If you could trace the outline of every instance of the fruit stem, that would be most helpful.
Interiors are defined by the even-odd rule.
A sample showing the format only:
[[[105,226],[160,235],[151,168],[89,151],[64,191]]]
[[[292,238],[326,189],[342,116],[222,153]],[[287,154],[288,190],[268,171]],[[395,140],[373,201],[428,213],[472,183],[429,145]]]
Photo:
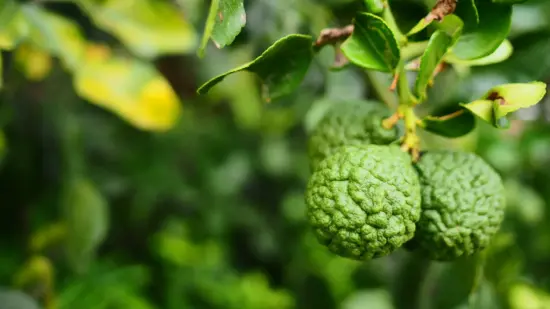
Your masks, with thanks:
[[[401,147],[403,151],[410,152],[412,156],[413,162],[417,161],[419,157],[420,140],[416,132],[417,120],[418,120],[414,112],[414,107],[418,104],[418,100],[411,92],[407,78],[407,74],[403,60],[401,60],[399,64],[397,74],[399,74],[398,86],[399,104],[398,112],[402,115],[405,123],[405,134],[403,138]]]
[[[396,112],[387,118],[382,121],[382,127],[389,130],[390,129],[392,129],[403,116],[400,112],[401,111],[398,111]]]

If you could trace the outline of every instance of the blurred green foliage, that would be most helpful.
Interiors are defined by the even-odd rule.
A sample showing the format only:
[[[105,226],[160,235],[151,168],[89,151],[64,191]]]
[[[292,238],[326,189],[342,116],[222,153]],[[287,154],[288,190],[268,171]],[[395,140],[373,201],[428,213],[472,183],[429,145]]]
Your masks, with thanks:
[[[330,71],[335,51],[325,48],[313,61],[299,89],[268,104],[263,101],[258,79],[246,71],[229,76],[205,96],[195,95],[198,86],[213,76],[257,58],[269,45],[286,35],[300,33],[315,36],[325,27],[347,25],[364,0],[245,0],[246,24],[231,45],[219,50],[210,40],[201,59],[197,55],[210,4],[200,0],[146,0],[0,1],[0,46],[2,50],[3,84],[0,94],[0,188],[2,195],[0,225],[0,309],[115,309],[183,308],[218,309],[357,309],[550,308],[550,209],[550,104],[547,98],[540,104],[513,114],[510,130],[501,131],[479,121],[477,127],[461,138],[447,139],[422,131],[424,147],[465,149],[479,153],[504,176],[509,197],[505,224],[489,249],[480,256],[451,263],[430,263],[401,249],[392,256],[363,263],[338,258],[316,242],[305,220],[303,193],[310,172],[305,145],[308,133],[334,99],[376,99],[372,80],[356,67]],[[514,6],[509,40],[514,51],[506,61],[481,67],[454,67],[439,74],[428,92],[428,106],[434,109],[478,98],[495,85],[513,82],[550,81],[550,1],[531,0]],[[424,17],[434,1],[391,0],[397,24],[405,33]],[[425,29],[414,35],[419,40],[428,39]],[[431,113],[421,105],[419,113]]]

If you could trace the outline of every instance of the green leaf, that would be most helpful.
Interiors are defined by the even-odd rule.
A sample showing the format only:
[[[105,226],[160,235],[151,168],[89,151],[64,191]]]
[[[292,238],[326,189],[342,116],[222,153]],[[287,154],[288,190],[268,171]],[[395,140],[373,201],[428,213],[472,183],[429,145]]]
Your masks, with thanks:
[[[209,13],[206,22],[204,31],[198,51],[198,57],[204,57],[204,51],[206,47],[214,29],[216,21],[216,16],[218,11],[219,5],[220,0],[212,0],[210,6]]]
[[[507,37],[510,30],[511,23],[512,9],[511,5],[496,4],[489,2],[484,1],[476,3],[479,14],[479,24],[475,26],[475,22],[471,20],[463,20],[466,27],[462,35],[453,49],[453,53],[460,59],[467,60],[481,58],[489,55],[495,51]]]
[[[452,14],[445,17],[445,19],[441,22],[436,24],[436,29],[443,31],[453,38],[453,44],[455,44],[462,34],[465,25],[462,19],[456,15]]]
[[[422,121],[422,126],[425,130],[443,136],[453,138],[460,137],[469,133],[475,128],[475,117],[470,113],[465,111],[459,106],[454,106],[440,111],[431,116],[425,117]]]
[[[17,14],[19,10],[19,5],[17,1],[13,0],[4,0],[0,5],[0,31],[4,31],[17,15]]]
[[[49,12],[36,5],[29,4],[22,7],[22,13],[29,25],[29,38],[31,43],[47,51],[60,58],[67,69],[74,70],[80,64],[85,48],[85,41],[77,24],[70,20],[61,16]]]
[[[354,23],[355,28],[353,34],[342,44],[341,49],[345,56],[354,64],[364,68],[386,72],[393,72],[399,63],[400,57],[400,51],[394,34],[385,22],[378,16],[368,13],[358,13],[355,18]]]
[[[469,66],[483,66],[497,63],[502,62],[508,59],[512,55],[513,51],[513,47],[509,40],[504,40],[498,48],[494,52],[489,55],[485,57],[480,58],[471,60],[462,60],[452,53],[452,51],[445,56],[444,60],[449,63],[453,64],[457,64]]]
[[[482,99],[493,100],[498,103],[495,116],[497,119],[503,117],[508,114],[522,108],[526,108],[534,105],[540,102],[546,94],[546,84],[542,82],[532,82],[530,83],[521,83],[505,84],[494,87],[486,93],[486,94]],[[504,101],[497,100],[502,98]]]
[[[63,205],[63,211],[65,223],[67,227],[67,240],[66,244],[67,256],[71,265],[75,270],[80,271],[86,270],[94,256],[95,252],[106,236],[109,224],[108,206],[107,202],[91,182],[86,179],[80,178],[70,180],[67,186],[64,196]]]
[[[31,297],[29,295],[17,290],[0,289],[0,304],[2,309],[39,309],[40,307],[36,301]]]
[[[282,38],[277,41],[258,57],[250,62],[213,78],[201,86],[198,90],[198,94],[205,94],[214,86],[220,82],[227,76],[236,72],[245,71],[256,73],[263,82],[264,96],[268,101],[288,94],[294,91],[300,84],[306,73],[313,58],[312,37],[304,35],[294,34]]]
[[[109,0],[99,2],[91,0],[80,0],[79,3],[98,26],[110,32],[125,44],[128,48],[141,57],[150,58],[166,54],[180,54],[190,52],[196,47],[197,39],[193,26],[185,20],[175,5],[167,1],[145,0],[129,0],[125,1]]]
[[[411,36],[423,30],[427,27],[428,27],[432,22],[433,21],[427,22],[425,18],[423,18],[405,35],[407,36]]]
[[[434,33],[429,40],[428,45],[420,61],[420,66],[415,86],[415,90],[420,100],[425,100],[427,93],[427,88],[429,83],[432,79],[437,66],[442,62],[444,56],[460,34],[462,27],[458,26],[455,30],[447,29],[448,31],[439,30]]]
[[[456,9],[454,13],[462,19],[474,24],[475,25],[479,24],[480,19],[478,10],[476,5],[476,1],[474,0],[465,0],[463,1],[459,1],[458,0]]]
[[[217,48],[222,48],[231,44],[246,24],[246,15],[243,0],[213,0],[211,3],[210,9],[201,43],[198,52],[199,56],[202,57],[209,39],[212,39]]]
[[[220,0],[219,9],[216,18],[216,22],[211,37],[218,48],[223,48],[223,47],[231,44],[244,26],[246,22],[246,14],[244,8],[243,0]]]

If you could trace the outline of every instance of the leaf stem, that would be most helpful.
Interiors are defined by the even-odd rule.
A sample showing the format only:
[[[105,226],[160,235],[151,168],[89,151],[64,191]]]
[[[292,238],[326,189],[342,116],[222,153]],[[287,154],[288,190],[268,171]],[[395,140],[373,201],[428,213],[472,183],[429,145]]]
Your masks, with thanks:
[[[387,75],[379,72],[370,70],[366,70],[365,72],[370,83],[370,84],[375,92],[377,97],[383,102],[392,110],[397,110],[399,104],[396,96],[387,86],[386,81]]]
[[[455,118],[463,114],[465,110],[461,109],[450,114],[439,117],[435,117],[439,120],[442,121],[444,121]]]

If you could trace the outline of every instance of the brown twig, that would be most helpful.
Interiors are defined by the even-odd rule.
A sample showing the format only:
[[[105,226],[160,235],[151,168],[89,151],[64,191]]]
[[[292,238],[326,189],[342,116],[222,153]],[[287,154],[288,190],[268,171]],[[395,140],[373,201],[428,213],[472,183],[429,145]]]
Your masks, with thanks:
[[[340,47],[340,43],[338,42],[334,44],[335,51],[335,55],[334,62],[332,67],[335,68],[341,68],[345,66],[349,63],[349,61],[345,56],[342,51]]]
[[[391,91],[395,91],[396,87],[397,87],[397,83],[399,79],[400,74],[398,73],[396,73],[393,78],[392,83],[390,85],[389,90]]]
[[[382,127],[386,129],[392,129],[403,116],[400,112],[396,112],[387,118],[382,121]]]
[[[428,24],[434,20],[441,21],[446,16],[451,14],[455,11],[457,3],[457,0],[438,0],[438,1],[431,11],[426,17],[425,19]]]
[[[322,30],[318,38],[315,43],[315,47],[320,47],[331,44],[334,44],[347,38],[352,34],[354,29],[354,25],[348,25],[342,28],[327,28]]]

